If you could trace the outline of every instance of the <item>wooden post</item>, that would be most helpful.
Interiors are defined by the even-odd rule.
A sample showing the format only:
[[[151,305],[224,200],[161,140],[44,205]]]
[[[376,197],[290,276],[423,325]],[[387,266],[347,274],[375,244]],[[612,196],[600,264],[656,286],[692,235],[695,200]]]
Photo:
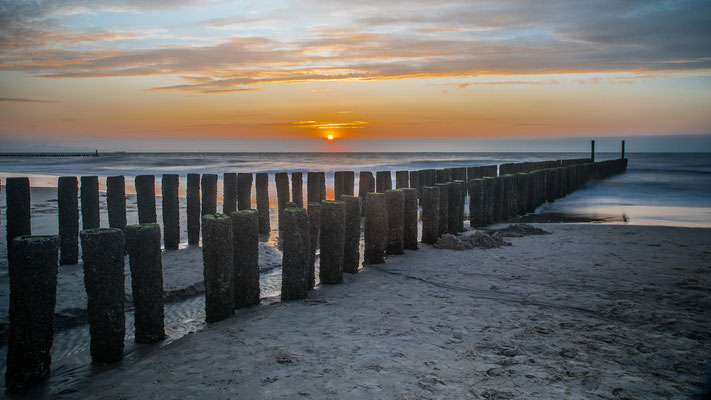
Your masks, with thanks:
[[[291,176],[292,194],[291,199],[293,203],[295,203],[297,208],[303,208],[304,204],[303,193],[303,176],[302,172],[292,172]]]
[[[404,195],[404,249],[418,250],[418,194],[416,188],[404,188],[402,191]]]
[[[337,201],[322,201],[321,220],[320,247],[320,272],[319,276],[321,284],[341,284],[343,280],[344,245],[345,233],[345,206],[343,202]]]
[[[621,159],[624,159],[625,157],[625,140],[622,140],[621,143]]]
[[[459,183],[454,182],[450,182],[446,184],[448,188],[448,207],[447,232],[455,236],[459,230],[459,219],[461,196],[461,187]]]
[[[358,272],[360,261],[360,241],[361,209],[360,198],[350,195],[343,195],[341,198],[345,205],[345,222],[344,245],[344,258],[343,271],[354,274]]]
[[[440,188],[439,195],[440,193],[439,209],[440,213],[439,218],[439,225],[438,236],[444,235],[448,231],[449,205],[449,187],[447,183],[437,183],[435,186]]]
[[[93,363],[98,365],[111,363],[121,360],[123,356],[125,331],[125,312],[124,308],[125,296],[124,256],[125,250],[124,234],[120,229],[114,228],[83,230],[80,235],[81,241],[85,288],[87,293],[87,304],[91,338],[90,351]]]
[[[440,187],[436,186],[424,186],[423,189],[422,212],[422,243],[435,244],[439,236],[440,200]]]
[[[484,212],[485,204],[484,199],[485,195],[484,193],[485,187],[483,178],[474,178],[469,181],[469,194],[470,198],[469,209],[470,225],[472,228],[484,226]]]
[[[379,193],[384,193],[388,190],[392,190],[392,180],[390,171],[376,171],[376,191]]]
[[[164,245],[166,249],[178,249],[180,240],[179,193],[179,175],[175,174],[164,174],[162,178],[161,188],[162,196],[162,212],[164,236]]]
[[[188,243],[191,245],[195,245],[199,243],[201,226],[200,225],[201,206],[200,193],[200,175],[195,173],[189,173],[187,176],[186,203],[188,238]]]
[[[278,225],[278,229],[281,230],[283,229],[283,225],[282,220],[283,212],[286,208],[286,204],[290,201],[289,196],[289,178],[288,173],[285,172],[275,173],[275,179],[277,196],[278,208],[278,214],[279,220]]]
[[[201,181],[202,200],[202,204],[201,211],[203,216],[208,215],[216,214],[217,200],[217,182],[218,178],[216,174],[203,174]]]
[[[236,308],[250,307],[259,303],[260,299],[259,270],[258,260],[259,246],[259,222],[258,211],[251,209],[247,210],[234,211],[230,216],[232,223],[232,232],[234,275],[234,283],[233,287],[234,291],[234,303]]]
[[[139,224],[156,223],[157,219],[155,197],[155,177],[152,175],[140,175],[135,177],[135,184],[137,199],[137,203]]]
[[[256,197],[258,216],[259,234],[267,234],[271,231],[270,224],[270,216],[268,182],[268,173],[256,173]]]
[[[109,227],[125,230],[127,224],[126,209],[125,182],[124,176],[109,176],[106,180],[106,198],[108,211]]]
[[[398,255],[404,253],[404,195],[402,190],[397,189],[393,190],[389,190],[385,191],[387,204],[388,224],[388,242],[386,254],[391,255]]]
[[[590,157],[592,162],[596,161],[595,160],[595,140],[591,140],[591,155]]]
[[[358,194],[361,199],[361,204],[362,214],[365,215],[367,197],[367,193],[371,192],[375,192],[375,180],[373,176],[372,172],[366,171],[361,171],[359,177],[359,194]]]
[[[320,194],[320,201],[322,201],[326,200],[326,195],[327,191],[326,184],[325,176],[325,172],[319,172],[318,174],[319,178]]]
[[[321,201],[320,195],[321,191],[320,184],[320,177],[318,172],[307,172],[307,201],[310,203],[317,203]]]
[[[407,188],[409,187],[409,172],[407,171],[396,171],[396,189]]]
[[[355,175],[354,171],[343,171],[343,185],[342,191],[343,189],[343,195],[353,196],[354,194],[354,175]]]
[[[283,250],[281,300],[285,301],[303,299],[307,297],[309,286],[308,279],[310,240],[309,216],[307,211],[302,208],[289,208],[284,210],[283,215],[284,220],[283,227],[283,241],[282,246]]]
[[[18,236],[12,240],[11,245],[13,256],[9,264],[10,297],[9,306],[9,336],[7,350],[7,367],[5,375],[5,382],[8,392],[17,392],[35,385],[47,379],[50,375],[51,353],[54,331],[54,313],[56,297],[58,267],[57,262],[58,238],[54,236]]]
[[[151,223],[152,224],[131,225],[126,228],[126,247],[128,251],[130,268],[135,320],[135,343],[152,343],[160,341],[165,337],[164,324],[164,301],[161,244],[161,234],[159,225]]]
[[[79,255],[78,239],[79,229],[78,181],[76,177],[70,176],[58,177],[58,223],[60,254],[60,259],[59,263],[63,265],[73,265],[78,263]]]
[[[202,228],[203,244],[202,248],[204,272],[205,292],[206,322],[210,323],[219,321],[234,315],[234,268],[232,220],[223,214],[209,214],[202,217]]]
[[[236,173],[224,173],[223,178],[223,214],[228,215],[237,210],[237,203],[238,179]]]
[[[99,185],[97,176],[82,176],[80,179],[81,184],[80,189],[80,198],[82,221],[82,230],[100,228],[99,197]],[[10,181],[8,178],[8,185]]]
[[[251,209],[251,195],[253,178],[252,173],[237,173],[237,210],[247,210]]]
[[[343,171],[336,171],[334,174],[334,200],[339,201],[341,200],[341,196],[343,195]]]
[[[381,264],[385,262],[385,255],[388,239],[388,220],[386,196],[384,193],[376,193],[372,192],[367,194],[367,199],[365,211],[365,217],[364,240],[365,244],[364,253],[364,264]]]

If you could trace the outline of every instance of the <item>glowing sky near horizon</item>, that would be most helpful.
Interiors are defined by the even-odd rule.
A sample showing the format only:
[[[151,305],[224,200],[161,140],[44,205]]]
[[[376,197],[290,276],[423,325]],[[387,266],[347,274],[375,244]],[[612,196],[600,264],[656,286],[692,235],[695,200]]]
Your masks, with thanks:
[[[373,139],[378,138],[453,138],[687,134],[711,134],[711,3],[707,1],[543,1],[506,0],[468,1],[319,1],[121,0],[2,1],[0,14],[0,139],[92,137],[129,139],[138,137],[295,138]]]

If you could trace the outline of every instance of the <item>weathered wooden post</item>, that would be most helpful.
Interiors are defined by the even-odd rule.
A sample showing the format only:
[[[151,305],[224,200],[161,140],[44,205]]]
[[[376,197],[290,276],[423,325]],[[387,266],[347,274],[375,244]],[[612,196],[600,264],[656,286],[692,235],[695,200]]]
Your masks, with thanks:
[[[439,209],[440,213],[439,218],[439,223],[438,236],[441,236],[448,232],[449,210],[449,187],[447,183],[438,183],[434,185],[439,188],[440,199],[439,204]]]
[[[367,194],[367,200],[365,212],[364,243],[365,241],[364,256],[363,264],[380,264],[385,262],[385,257],[388,241],[388,220],[386,194],[382,193],[376,193],[372,192]]]
[[[318,172],[307,172],[307,201],[310,203],[317,203],[321,201],[321,194],[320,177]]]
[[[493,216],[493,221],[497,222],[503,220],[504,202],[504,195],[505,197],[504,188],[504,181],[503,177],[497,176],[494,180],[495,187],[494,188]]]
[[[404,249],[417,250],[418,248],[418,194],[416,188],[404,188],[402,191],[404,195]]]
[[[285,172],[275,173],[275,179],[277,196],[278,208],[278,214],[279,220],[278,225],[278,229],[282,231],[283,227],[282,218],[283,210],[286,209],[286,205],[289,201],[289,195],[290,197],[289,188],[289,180],[288,173]]]
[[[326,191],[327,193],[326,187],[325,172],[319,172],[318,174],[319,178],[320,194],[320,201],[322,201],[326,200]]]
[[[376,189],[378,193],[384,193],[388,190],[392,189],[391,171],[376,171]]]
[[[343,171],[343,186],[342,184],[343,190],[343,195],[353,196],[354,194],[354,179],[355,175],[354,171]]]
[[[360,236],[361,214],[361,207],[360,198],[350,195],[345,195],[340,199],[344,202],[345,208],[345,221],[344,244],[344,257],[343,272],[354,274],[358,272],[360,261]]]
[[[29,178],[22,177],[6,179],[6,201],[7,207],[6,212],[7,256],[10,260],[12,252],[12,240],[16,237],[26,235],[31,235],[31,216],[30,211],[31,207]]]
[[[304,204],[303,193],[303,176],[302,172],[292,172],[291,175],[292,193],[291,200],[295,203],[297,208],[303,208]]]
[[[595,140],[591,140],[591,154],[590,158],[593,163],[595,160]]]
[[[489,176],[483,178],[485,190],[484,191],[486,197],[485,200],[485,206],[483,210],[484,214],[484,220],[486,225],[492,224],[495,220],[494,212],[495,208],[494,204],[495,202],[496,178]]]
[[[409,176],[409,187],[411,188],[415,188],[417,191],[417,195],[418,199],[421,199],[422,195],[422,189],[423,185],[421,185],[420,180],[420,171],[410,171]]]
[[[59,263],[63,265],[73,265],[78,263],[79,253],[78,243],[79,227],[78,181],[76,177],[70,176],[58,177],[58,223],[60,254],[60,259]]]
[[[81,184],[80,189],[80,198],[82,222],[82,228],[83,230],[100,228],[99,197],[99,185],[97,176],[82,176],[80,179]],[[8,178],[8,185],[10,182],[10,178]]]
[[[283,245],[282,277],[281,298],[284,301],[303,299],[307,297],[309,286],[308,278],[310,242],[309,214],[304,208],[286,208],[283,213],[284,218],[283,231]]]
[[[137,199],[137,203],[139,224],[153,223],[157,222],[155,195],[155,177],[152,175],[140,175],[135,177],[135,184]]]
[[[189,173],[187,176],[186,201],[187,222],[188,236],[188,243],[192,245],[198,244],[200,239],[201,223],[200,217],[201,213],[200,186],[200,175],[195,173]]]
[[[237,210],[238,186],[238,180],[237,173],[224,173],[223,178],[223,214],[228,215]]]
[[[345,206],[343,202],[337,201],[322,201],[321,220],[320,247],[320,271],[319,276],[321,284],[337,284],[342,283],[343,279],[344,246],[345,232]]]
[[[84,230],[80,233],[81,241],[85,288],[87,293],[87,305],[91,336],[90,351],[93,363],[98,365],[111,363],[121,360],[123,356],[125,331],[125,316],[124,312],[125,292],[124,262],[125,244],[122,230],[114,228]]]
[[[505,221],[510,219],[515,215],[512,215],[514,196],[513,192],[514,190],[513,179],[513,175],[505,175],[499,178],[503,180],[503,191],[502,206],[501,219]]]
[[[308,202],[308,210],[310,233],[309,267],[307,273],[307,286],[310,291],[315,285],[315,263],[316,249],[318,248],[320,240],[321,214],[321,206],[320,202]]]
[[[341,200],[341,196],[343,195],[343,171],[338,171],[334,172],[334,200],[339,201]]]
[[[407,188],[409,187],[409,172],[407,171],[396,171],[396,189]]]
[[[9,305],[9,336],[7,350],[7,367],[5,375],[5,384],[9,392],[16,392],[33,386],[47,379],[50,375],[51,351],[53,340],[54,308],[55,310],[58,267],[57,262],[58,238],[54,236],[19,236],[12,239],[11,246],[13,255],[9,263],[10,298]]]
[[[124,176],[109,176],[106,180],[106,197],[108,212],[109,227],[125,230],[127,223],[126,210],[125,180]]]
[[[203,216],[216,214],[217,202],[217,184],[218,178],[216,174],[203,174],[201,180],[202,202],[201,212]]]
[[[440,188],[437,186],[424,186],[423,189],[422,212],[422,243],[435,244],[439,236],[440,200]]]
[[[164,301],[160,228],[158,224],[152,224],[131,225],[126,227],[126,249],[128,250],[131,275],[133,302],[135,309],[135,343],[152,343],[160,341],[165,337],[164,322]]]
[[[484,226],[485,225],[484,214],[484,195],[485,197],[484,190],[485,187],[483,178],[476,178],[469,181],[469,192],[470,200],[469,207],[470,225],[472,228]]]
[[[226,319],[234,314],[234,271],[232,222],[230,217],[220,214],[209,214],[202,217],[202,228],[203,244],[202,248],[204,271],[205,292],[206,322],[211,323]]]
[[[253,179],[252,173],[237,173],[237,210],[247,210],[251,209],[251,195]]]
[[[164,245],[166,249],[178,249],[180,241],[179,192],[179,175],[175,174],[164,174],[162,177],[161,187],[162,197],[162,211],[164,238]]]
[[[236,308],[250,307],[259,303],[260,299],[259,272],[258,258],[259,250],[259,222],[258,211],[250,209],[233,212],[230,216],[232,223],[232,232],[234,275],[233,273],[234,304]]]
[[[375,192],[375,180],[373,176],[372,172],[366,171],[361,171],[359,175],[359,196],[361,199],[362,210],[362,214],[365,215],[367,196],[368,192]]]
[[[256,198],[258,215],[259,233],[262,234],[267,234],[271,231],[270,225],[268,179],[268,173],[256,173]]]
[[[448,189],[448,206],[447,233],[455,235],[459,232],[459,215],[461,199],[461,187],[459,183],[453,182],[447,183]]]
[[[625,159],[625,140],[622,140],[621,143],[621,159]],[[594,160],[593,161],[594,163]]]
[[[388,220],[388,241],[386,254],[391,255],[398,255],[404,253],[404,195],[402,191],[398,189],[394,190],[388,190],[385,192],[386,196]]]

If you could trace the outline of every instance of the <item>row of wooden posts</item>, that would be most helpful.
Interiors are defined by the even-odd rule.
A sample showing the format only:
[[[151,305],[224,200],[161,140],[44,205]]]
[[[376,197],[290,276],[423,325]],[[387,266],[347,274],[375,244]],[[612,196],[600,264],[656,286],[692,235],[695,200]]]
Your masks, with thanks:
[[[363,264],[385,263],[385,256],[418,249],[418,200],[422,208],[422,243],[434,243],[441,234],[463,232],[465,196],[470,195],[470,225],[475,228],[531,211],[544,202],[562,197],[585,184],[591,178],[603,178],[626,170],[626,158],[595,163],[588,159],[507,164],[491,166],[396,172],[396,189],[392,189],[391,172],[360,172],[359,196],[354,196],[354,171],[338,171],[334,178],[334,200],[327,200],[324,172],[307,173],[307,209],[303,208],[302,173],[292,173],[291,198],[287,173],[275,174],[282,245],[282,300],[304,299],[315,284],[316,248],[320,248],[319,279],[322,284],[342,284],[344,273],[358,273],[360,259],[361,216],[365,216]],[[123,358],[125,330],[124,255],[128,253],[135,313],[135,340],[139,343],[152,343],[164,339],[163,283],[161,253],[161,228],[156,224],[155,177],[148,175],[135,177],[139,224],[127,226],[124,177],[107,177],[107,198],[110,228],[99,228],[98,177],[81,177],[82,232],[78,232],[79,207],[76,177],[61,177],[58,182],[59,236],[30,236],[29,179],[9,178],[6,183],[8,244],[11,296],[6,385],[9,391],[22,390],[49,377],[58,265],[78,263],[78,236],[81,242],[91,339],[90,350],[94,364],[113,363]],[[231,317],[235,309],[259,304],[258,234],[269,232],[268,174],[256,173],[257,210],[251,209],[252,174],[225,174],[223,212],[217,213],[217,174],[188,174],[187,187],[188,242],[195,244],[202,238],[207,323]],[[179,243],[178,175],[162,175],[164,247],[176,249]]]

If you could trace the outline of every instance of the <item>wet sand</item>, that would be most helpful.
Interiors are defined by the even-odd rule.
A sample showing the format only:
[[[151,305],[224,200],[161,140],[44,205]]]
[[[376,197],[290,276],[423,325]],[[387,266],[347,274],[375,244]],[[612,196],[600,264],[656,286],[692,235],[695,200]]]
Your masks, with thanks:
[[[536,224],[552,234],[508,239],[513,245],[487,250],[441,250],[423,244],[420,250],[388,258],[385,265],[367,266],[356,276],[347,275],[343,285],[317,287],[305,301],[265,304],[237,312],[233,318],[214,324],[116,368],[81,381],[60,393],[57,398],[190,398],[208,395],[212,398],[410,398],[553,399],[604,398],[685,399],[700,388],[711,354],[711,229],[582,224]]]

